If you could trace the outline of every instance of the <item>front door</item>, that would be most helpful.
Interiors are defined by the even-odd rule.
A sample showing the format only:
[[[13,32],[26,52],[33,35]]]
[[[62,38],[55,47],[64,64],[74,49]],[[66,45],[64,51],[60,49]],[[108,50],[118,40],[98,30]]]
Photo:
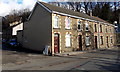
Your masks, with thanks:
[[[79,50],[82,51],[82,36],[80,34],[78,38],[79,44]]]
[[[54,35],[54,53],[59,53],[59,35],[60,34],[56,33]]]
[[[97,36],[95,36],[95,48],[97,49],[98,48],[97,45]]]
[[[107,46],[109,49],[108,40],[108,36],[106,37],[107,39]]]

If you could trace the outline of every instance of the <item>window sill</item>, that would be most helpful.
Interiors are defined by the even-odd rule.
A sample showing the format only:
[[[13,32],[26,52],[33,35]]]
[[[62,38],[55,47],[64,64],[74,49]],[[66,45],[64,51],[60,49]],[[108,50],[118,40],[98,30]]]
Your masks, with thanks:
[[[64,48],[71,48],[71,46],[67,47]]]
[[[84,31],[88,31],[90,30],[86,30]]]
[[[89,47],[91,45],[86,45],[86,47]]]
[[[72,30],[70,29],[66,29],[65,27],[65,30]]]
[[[89,29],[88,31],[84,31],[86,32],[90,32]]]
[[[61,29],[59,28],[52,28],[55,29]]]
[[[79,29],[78,29],[79,32],[83,30]]]

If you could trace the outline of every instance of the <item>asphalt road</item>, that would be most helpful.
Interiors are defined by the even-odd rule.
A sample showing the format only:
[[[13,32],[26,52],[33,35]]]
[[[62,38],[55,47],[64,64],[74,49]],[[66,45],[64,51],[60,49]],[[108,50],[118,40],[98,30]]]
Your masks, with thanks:
[[[40,54],[20,52],[14,51],[3,50],[2,65],[3,63],[2,68],[4,70],[108,70],[106,71],[115,70],[120,70],[120,60],[119,56],[120,50],[119,52],[117,48],[113,49],[98,50],[93,52],[83,53],[78,55],[64,56],[47,56]]]

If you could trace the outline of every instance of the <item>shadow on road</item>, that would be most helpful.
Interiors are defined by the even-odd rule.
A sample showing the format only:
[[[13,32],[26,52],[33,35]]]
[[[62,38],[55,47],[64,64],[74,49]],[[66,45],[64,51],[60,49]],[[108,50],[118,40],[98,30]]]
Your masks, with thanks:
[[[108,70],[109,71],[120,70],[120,63],[118,61],[114,62],[107,60],[95,60],[98,62],[94,64],[99,67],[100,70]]]
[[[36,51],[24,48],[20,46],[18,47],[10,47],[4,44],[2,44],[2,50],[5,51],[3,50],[8,51],[15,51],[21,53],[19,52],[25,53],[29,53],[38,54],[42,54],[42,52],[38,51]]]

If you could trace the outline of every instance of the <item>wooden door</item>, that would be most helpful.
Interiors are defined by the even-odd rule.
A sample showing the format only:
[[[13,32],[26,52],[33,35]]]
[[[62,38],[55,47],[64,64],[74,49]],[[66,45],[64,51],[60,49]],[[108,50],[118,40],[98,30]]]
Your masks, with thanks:
[[[59,53],[59,35],[60,34],[56,33],[54,35],[54,53]]]
[[[79,46],[79,50],[82,51],[82,36],[80,35],[78,36]]]
[[[108,36],[106,37],[107,41],[107,46],[109,49],[108,40]]]
[[[95,36],[95,48],[98,49],[97,42],[97,36]]]

